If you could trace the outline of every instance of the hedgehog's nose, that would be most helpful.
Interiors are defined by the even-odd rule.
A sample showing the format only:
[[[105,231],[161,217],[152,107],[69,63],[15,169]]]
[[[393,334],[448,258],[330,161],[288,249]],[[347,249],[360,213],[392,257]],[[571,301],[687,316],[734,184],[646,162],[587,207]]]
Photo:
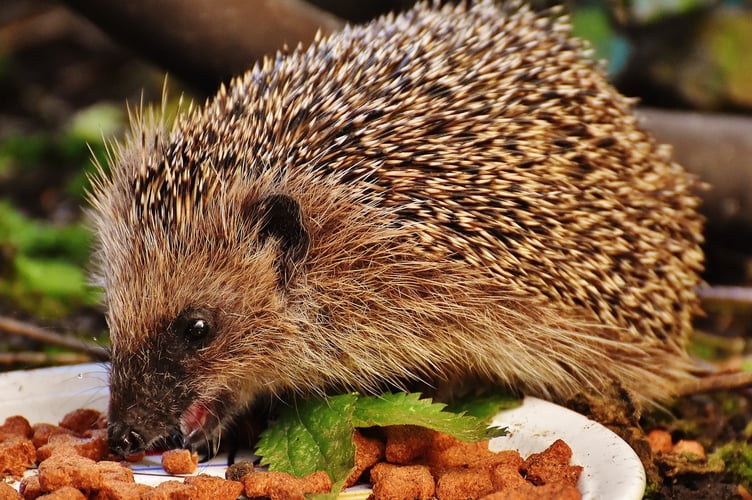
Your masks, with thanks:
[[[110,423],[108,430],[108,443],[111,450],[115,453],[121,456],[135,455],[145,450],[146,444],[145,440],[137,431],[125,424],[120,422]]]

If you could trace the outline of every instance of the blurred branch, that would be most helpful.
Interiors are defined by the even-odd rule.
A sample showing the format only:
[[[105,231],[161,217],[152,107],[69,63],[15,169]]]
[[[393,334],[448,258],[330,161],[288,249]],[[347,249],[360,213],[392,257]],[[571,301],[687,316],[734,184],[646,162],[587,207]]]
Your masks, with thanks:
[[[212,93],[219,83],[244,72],[265,55],[273,54],[286,44],[293,48],[300,42],[306,44],[311,42],[317,30],[331,32],[341,27],[344,23],[336,17],[302,0],[100,0],[62,0],[69,6],[94,22],[116,40],[205,92]]]
[[[679,395],[684,396],[718,391],[723,390],[736,390],[752,387],[752,372],[738,372],[736,373],[716,373],[696,378],[691,381],[680,384],[679,391]]]
[[[31,365],[56,365],[79,364],[89,362],[92,360],[91,356],[85,354],[73,353],[55,353],[33,352],[15,352],[13,353],[0,353],[0,365],[14,365],[18,364]]]
[[[673,146],[676,159],[688,169],[710,185],[711,189],[701,193],[704,203],[704,210],[711,224],[718,225],[752,226],[752,117],[702,112],[673,111],[641,108],[638,112],[643,124],[659,141]]]
[[[102,347],[82,342],[76,339],[70,338],[40,327],[8,317],[0,316],[0,332],[4,332],[10,334],[22,335],[40,342],[65,348],[78,352],[84,353],[91,359],[104,361],[109,358],[107,350]]]
[[[721,302],[726,304],[747,305],[752,305],[752,287],[730,286],[703,286],[698,289],[698,295],[704,303],[717,303]]]

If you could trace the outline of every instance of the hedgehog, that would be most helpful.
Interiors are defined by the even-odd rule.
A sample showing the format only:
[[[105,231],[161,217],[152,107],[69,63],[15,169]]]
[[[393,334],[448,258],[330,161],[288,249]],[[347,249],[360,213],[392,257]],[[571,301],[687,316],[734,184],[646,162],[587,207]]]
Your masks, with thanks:
[[[170,121],[159,110],[134,112],[130,134],[111,148],[109,163],[93,180],[90,209],[97,238],[96,276],[103,289],[111,337],[109,440],[114,451],[131,455],[170,437],[191,448],[214,440],[257,400],[294,395],[324,395],[343,390],[367,393],[419,385],[443,395],[480,384],[510,387],[528,394],[559,401],[580,393],[605,394],[617,387],[649,405],[675,396],[677,385],[694,377],[685,343],[698,305],[695,290],[702,267],[702,217],[698,215],[697,180],[671,159],[671,152],[638,127],[632,101],[611,87],[587,45],[574,37],[562,10],[536,12],[524,5],[483,0],[454,6],[423,2],[399,14],[390,14],[269,57],[218,90],[203,106],[186,106]]]

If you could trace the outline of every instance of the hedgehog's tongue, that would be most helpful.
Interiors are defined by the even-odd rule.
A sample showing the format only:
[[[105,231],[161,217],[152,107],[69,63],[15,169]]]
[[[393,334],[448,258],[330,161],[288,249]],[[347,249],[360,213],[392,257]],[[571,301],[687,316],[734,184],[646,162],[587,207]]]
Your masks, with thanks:
[[[208,437],[206,426],[206,422],[210,414],[208,408],[200,402],[195,402],[182,415],[180,421],[180,429],[184,437],[184,445],[192,447],[199,441]]]

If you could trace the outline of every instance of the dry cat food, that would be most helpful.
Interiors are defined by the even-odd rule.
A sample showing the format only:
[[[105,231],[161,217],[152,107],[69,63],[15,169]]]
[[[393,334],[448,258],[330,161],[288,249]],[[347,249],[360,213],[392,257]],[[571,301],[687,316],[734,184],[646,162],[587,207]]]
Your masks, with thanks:
[[[232,500],[244,495],[249,498],[269,498],[273,500],[303,499],[306,494],[329,492],[333,486],[329,477],[322,471],[300,478],[285,473],[255,471],[251,464],[237,464],[227,469],[227,479],[200,474],[166,481],[155,487],[136,483],[132,471],[121,457],[112,456],[107,446],[106,419],[97,410],[81,409],[67,414],[58,425],[40,423],[32,425],[22,416],[9,417],[0,428],[0,467],[5,480],[21,480],[18,490],[0,481],[0,498],[37,499],[189,499]],[[581,495],[575,486],[583,467],[570,464],[571,450],[562,440],[556,441],[546,450],[523,459],[516,451],[490,452],[487,441],[464,443],[450,436],[420,427],[403,425],[357,431],[354,436],[356,451],[355,469],[346,483],[345,488],[359,481],[371,481],[374,499],[429,499],[482,498],[491,500],[506,499],[578,499]],[[163,453],[162,460],[163,468],[171,474],[195,474],[197,467],[197,455],[186,450],[174,450]],[[24,474],[36,465],[37,473]]]
[[[198,464],[198,454],[185,449],[175,449],[166,451],[162,454],[161,461],[162,466],[165,471],[172,475],[191,474],[197,470]]]
[[[369,470],[374,496],[380,499],[415,498],[419,499],[512,498],[536,499],[545,498],[578,499],[580,494],[576,486],[582,467],[570,464],[571,450],[563,441],[558,440],[542,453],[534,454],[524,460],[517,451],[509,450],[494,453],[488,449],[488,441],[469,443],[462,442],[451,436],[417,426],[391,426],[381,430],[382,436],[374,439],[356,435],[356,470]],[[372,451],[381,445],[375,443],[383,443],[382,454],[376,455]],[[362,441],[371,441],[365,447]]]

